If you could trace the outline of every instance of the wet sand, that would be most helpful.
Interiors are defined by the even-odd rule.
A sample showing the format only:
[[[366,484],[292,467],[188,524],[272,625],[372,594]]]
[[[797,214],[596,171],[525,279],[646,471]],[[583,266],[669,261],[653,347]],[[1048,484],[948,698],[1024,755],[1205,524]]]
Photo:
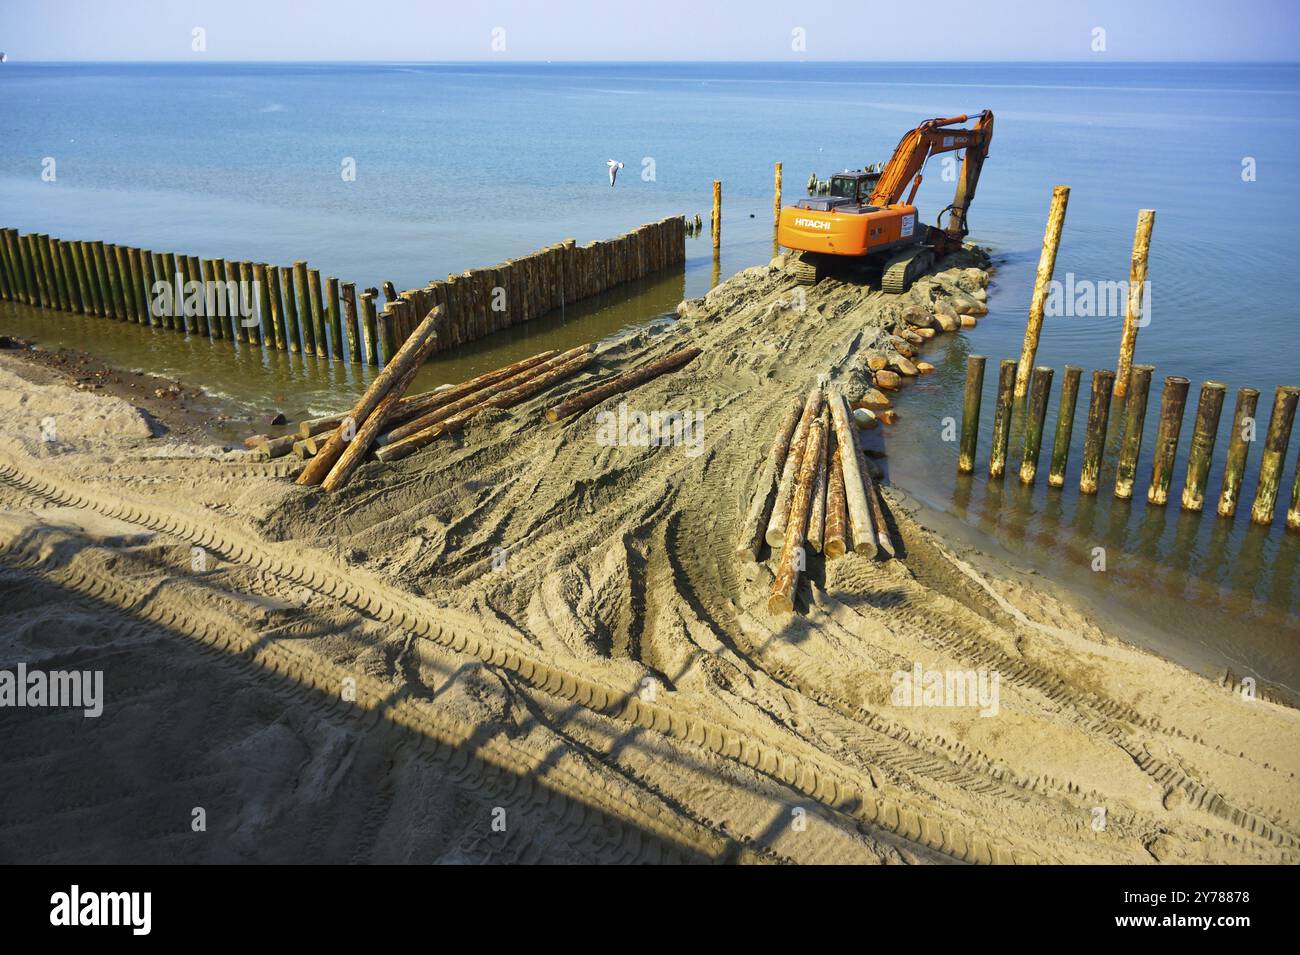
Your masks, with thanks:
[[[105,670],[105,713],[96,721],[66,712],[0,709],[11,767],[3,786],[6,857],[24,861],[621,861],[666,859],[771,862],[1295,862],[1300,855],[1300,713],[1241,693],[1128,644],[1060,596],[968,559],[914,519],[903,498],[886,489],[900,558],[812,560],[792,617],[767,614],[770,564],[739,564],[733,543],[780,409],[822,375],[855,389],[899,302],[832,279],[816,287],[801,310],[788,272],[757,266],[683,309],[684,317],[622,338],[601,354],[602,369],[624,367],[690,344],[706,350],[696,361],[625,396],[633,408],[704,413],[701,448],[605,446],[596,440],[595,412],[547,425],[542,410],[585,384],[578,379],[391,466],[367,463],[337,496],[292,485],[293,461],[263,462],[160,431],[125,399],[75,390],[46,371],[0,354],[0,575],[6,596],[5,659]],[[970,706],[902,706],[893,685],[919,665],[925,671],[977,672],[999,680],[995,714]],[[207,832],[190,831],[192,807],[206,808]],[[38,421],[56,418],[58,440],[45,441]]]

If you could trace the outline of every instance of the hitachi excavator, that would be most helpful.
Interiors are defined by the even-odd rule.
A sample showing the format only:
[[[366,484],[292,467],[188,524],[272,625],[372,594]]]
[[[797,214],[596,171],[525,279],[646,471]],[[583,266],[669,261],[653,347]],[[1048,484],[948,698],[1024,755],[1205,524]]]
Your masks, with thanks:
[[[935,256],[959,249],[967,232],[967,214],[992,137],[994,117],[991,111],[983,110],[970,128],[952,128],[968,121],[968,115],[927,120],[903,136],[889,162],[882,169],[869,168],[832,175],[828,195],[809,196],[781,210],[778,227],[778,243],[799,253],[793,269],[800,284],[812,285],[837,267],[869,273],[879,268],[881,289],[893,293],[902,293],[933,264]],[[930,155],[965,149],[953,202],[941,211],[933,228],[920,222],[913,201],[922,180],[921,171]],[[946,229],[937,224],[945,211],[950,213]],[[910,180],[912,186],[905,202],[900,200]]]

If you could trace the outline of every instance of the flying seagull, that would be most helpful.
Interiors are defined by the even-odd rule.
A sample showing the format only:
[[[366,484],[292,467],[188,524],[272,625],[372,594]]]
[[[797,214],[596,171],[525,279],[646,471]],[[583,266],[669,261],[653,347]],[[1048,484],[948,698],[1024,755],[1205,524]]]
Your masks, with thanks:
[[[618,170],[624,168],[624,163],[611,159],[606,162],[609,170],[610,187],[614,187],[616,181]]]

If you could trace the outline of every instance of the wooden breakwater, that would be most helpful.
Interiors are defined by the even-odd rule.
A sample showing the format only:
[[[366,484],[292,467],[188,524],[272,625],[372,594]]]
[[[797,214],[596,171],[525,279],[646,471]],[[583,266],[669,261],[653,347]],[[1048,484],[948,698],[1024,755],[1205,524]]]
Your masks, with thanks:
[[[303,261],[284,266],[157,252],[95,241],[63,240],[42,233],[21,235],[16,229],[0,229],[0,298],[42,308],[71,312],[255,347],[314,355],[347,363],[385,365],[429,312],[440,305],[435,352],[517,325],[685,260],[685,219],[679,216],[650,223],[615,238],[579,246],[571,239],[489,268],[475,269],[398,294],[386,282],[387,300],[380,312],[374,287],[358,292],[355,284],[322,275]]]
[[[571,238],[491,267],[474,269],[398,294],[376,318],[379,341],[389,355],[389,344],[398,349],[430,311],[442,305],[434,351],[444,350],[525,322],[685,261],[686,219],[680,215],[646,224],[612,239],[592,242],[580,247]]]

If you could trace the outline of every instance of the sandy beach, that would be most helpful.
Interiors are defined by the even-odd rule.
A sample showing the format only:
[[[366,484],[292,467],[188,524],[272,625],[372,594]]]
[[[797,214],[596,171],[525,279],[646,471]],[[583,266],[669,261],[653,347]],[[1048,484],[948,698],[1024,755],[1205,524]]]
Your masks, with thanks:
[[[885,487],[897,559],[812,558],[792,616],[767,613],[773,561],[739,562],[734,544],[777,418],[821,376],[860,394],[866,361],[906,302],[830,278],[801,300],[787,268],[752,267],[662,321],[606,345],[598,364],[613,369],[691,345],[704,349],[696,361],[623,397],[632,408],[693,410],[703,425],[696,447],[631,447],[598,441],[595,410],[549,425],[541,412],[599,374],[597,369],[392,465],[366,464],[337,495],[293,485],[294,458],[264,462],[168,428],[124,398],[75,389],[52,370],[0,352],[0,574],[4,596],[3,657],[105,672],[104,714],[0,709],[0,729],[11,742],[2,793],[7,861],[684,861],[833,863],[1296,862],[1300,857],[1300,713],[1190,672],[1105,632],[1065,596],[1030,587],[945,545]],[[965,706],[900,699],[898,686],[935,671],[996,682],[996,698]],[[958,294],[972,256],[947,261],[909,295]],[[206,832],[190,828],[194,807],[205,809]]]

